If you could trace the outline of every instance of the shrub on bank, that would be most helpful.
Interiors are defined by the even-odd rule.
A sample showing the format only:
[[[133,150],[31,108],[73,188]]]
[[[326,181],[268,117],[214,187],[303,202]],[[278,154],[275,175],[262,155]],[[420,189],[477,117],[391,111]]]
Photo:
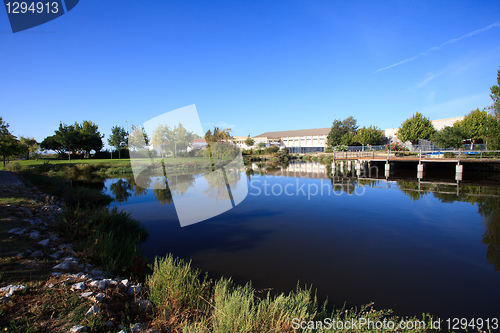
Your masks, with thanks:
[[[20,163],[16,161],[17,162],[13,162],[6,164],[6,167],[5,167],[7,170],[17,172],[22,170],[22,167]]]
[[[102,266],[111,273],[116,274],[124,273],[134,265],[137,258],[141,256],[139,249],[140,242],[145,240],[148,235],[147,229],[138,221],[132,218],[129,212],[120,211],[115,207],[111,209],[107,207],[95,208],[87,208],[77,207],[75,208],[66,208],[57,224],[57,229],[63,236],[73,240],[76,244],[76,248],[80,250],[90,257],[94,263]]]
[[[272,146],[265,148],[265,153],[271,155],[277,153],[279,151],[279,147],[275,146]]]

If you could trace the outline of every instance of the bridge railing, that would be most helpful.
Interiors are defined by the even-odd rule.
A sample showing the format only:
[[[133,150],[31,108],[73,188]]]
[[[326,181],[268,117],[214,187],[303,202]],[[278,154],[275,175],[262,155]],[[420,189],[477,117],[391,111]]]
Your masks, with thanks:
[[[373,150],[365,151],[334,151],[332,155],[333,159],[363,159],[370,158],[374,159],[379,158],[392,158],[396,157],[403,158],[417,158],[421,159],[438,158],[462,159],[473,158],[477,158],[481,159],[486,158],[491,158],[500,159],[500,150],[461,150],[438,149],[436,150],[401,151],[377,151]]]
[[[416,152],[421,150],[426,151],[455,151],[455,148],[440,148],[432,144],[418,145],[419,144],[414,145],[410,144],[403,144],[399,145],[411,152]],[[348,151],[352,152],[363,151],[361,152],[370,151],[385,151],[388,147],[385,145],[375,145],[371,146],[368,145],[364,146],[347,146]],[[462,151],[483,151],[487,150],[485,144],[464,144],[461,148]]]

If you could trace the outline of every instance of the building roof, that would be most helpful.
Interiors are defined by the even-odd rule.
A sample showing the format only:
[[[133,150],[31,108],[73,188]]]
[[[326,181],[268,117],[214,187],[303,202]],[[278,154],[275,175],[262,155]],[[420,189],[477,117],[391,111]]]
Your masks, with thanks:
[[[201,138],[197,138],[199,139],[195,139],[191,142],[196,143],[206,143],[206,140]]]
[[[272,138],[291,137],[309,136],[320,135],[326,135],[330,132],[331,128],[320,128],[316,129],[310,129],[296,130],[284,131],[270,132],[266,132],[255,137],[255,138],[262,137]]]

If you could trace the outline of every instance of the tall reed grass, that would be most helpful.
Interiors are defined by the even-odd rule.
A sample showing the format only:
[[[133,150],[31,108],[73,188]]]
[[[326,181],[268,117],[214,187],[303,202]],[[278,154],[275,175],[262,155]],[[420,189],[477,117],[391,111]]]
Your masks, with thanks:
[[[139,248],[141,241],[144,241],[148,235],[147,229],[138,221],[132,218],[129,212],[120,211],[115,207],[111,209],[107,207],[91,208],[77,207],[65,209],[57,225],[59,232],[66,237],[73,240],[76,245],[76,249],[82,251],[91,258],[93,262],[104,267],[106,271],[115,274],[119,274],[124,273],[131,268],[142,255]]]
[[[149,288],[149,298],[156,306],[156,325],[169,331],[189,333],[209,332],[218,333],[286,332],[371,332],[376,331],[367,325],[355,329],[349,328],[329,328],[328,322],[358,322],[362,319],[373,322],[391,321],[398,323],[400,319],[391,315],[391,310],[374,310],[371,303],[360,308],[327,310],[326,302],[320,305],[310,287],[303,289],[298,286],[295,291],[273,295],[269,292],[263,295],[255,290],[250,282],[243,286],[235,284],[231,279],[222,278],[213,283],[206,278],[199,270],[193,270],[190,264],[169,255],[163,259],[156,259],[153,268],[153,272],[147,279],[146,283]],[[421,320],[426,328],[398,329],[397,332],[437,332],[430,328],[431,317],[425,314]],[[389,329],[381,329],[376,332],[394,332]],[[418,321],[417,317],[404,319]]]

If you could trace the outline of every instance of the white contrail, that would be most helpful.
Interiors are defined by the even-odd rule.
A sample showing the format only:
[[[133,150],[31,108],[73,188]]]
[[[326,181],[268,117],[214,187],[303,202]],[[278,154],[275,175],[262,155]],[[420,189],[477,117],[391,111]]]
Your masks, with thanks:
[[[448,44],[455,43],[462,39],[473,36],[480,33],[488,30],[495,27],[500,26],[500,21],[489,25],[485,27],[474,31],[464,35],[458,38],[452,39],[438,46],[430,48],[424,52],[417,54],[417,55],[399,62],[389,66],[379,69],[376,71],[372,73],[372,74],[389,69],[390,68],[400,65],[404,63],[412,61],[422,56],[424,56],[430,53],[430,52],[439,50],[439,49]]]

